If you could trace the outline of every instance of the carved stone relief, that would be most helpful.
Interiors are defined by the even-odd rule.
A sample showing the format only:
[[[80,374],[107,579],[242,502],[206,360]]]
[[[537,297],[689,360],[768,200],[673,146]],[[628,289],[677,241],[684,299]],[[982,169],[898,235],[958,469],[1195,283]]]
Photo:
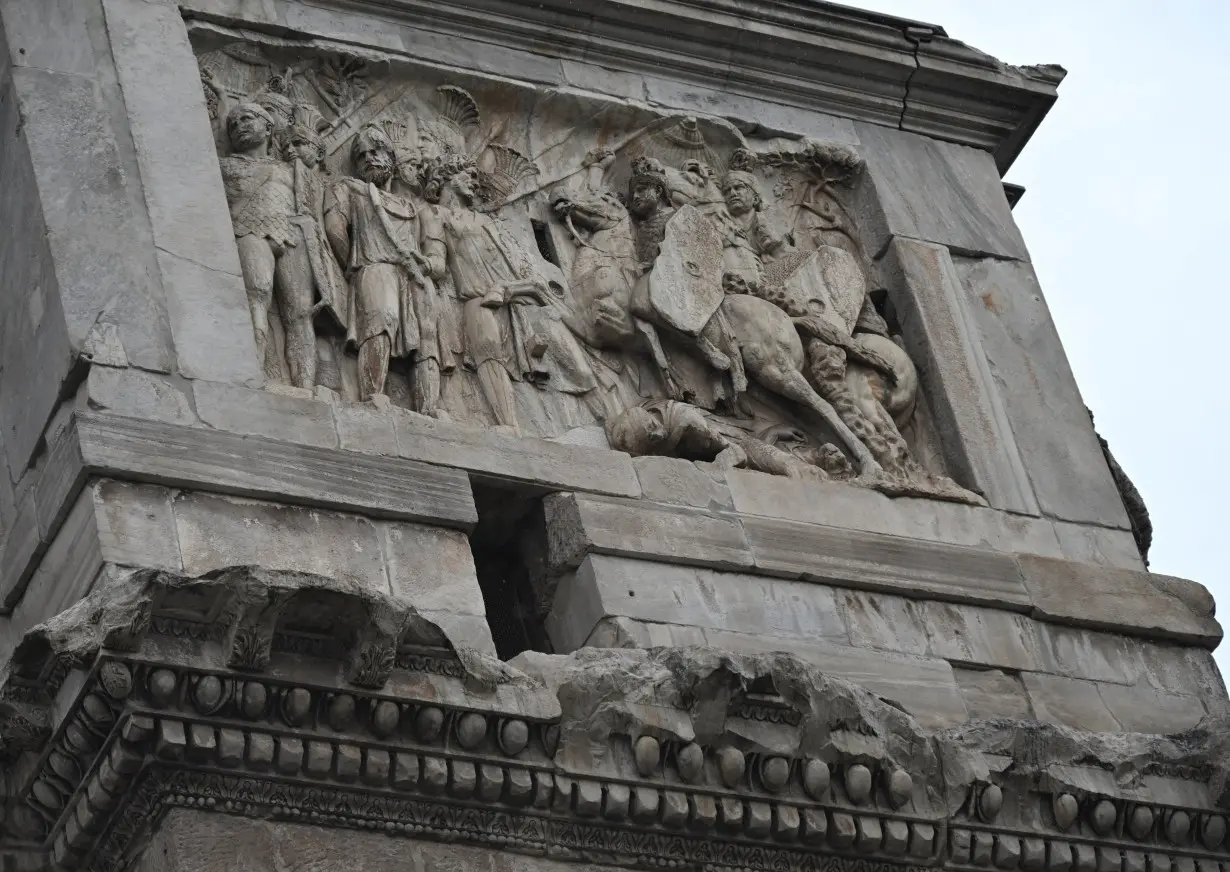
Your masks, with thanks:
[[[391,403],[418,413],[536,437],[592,440],[600,432],[611,447],[635,454],[664,454],[798,477],[845,479],[889,492],[982,503],[946,476],[930,451],[915,367],[874,302],[867,261],[847,199],[862,178],[862,158],[847,146],[790,138],[752,139],[724,120],[660,116],[638,107],[478,80],[462,84],[429,71],[412,71],[304,52],[299,46],[222,42],[200,47],[199,59],[258,345],[268,381],[274,390],[333,392],[335,401]]]

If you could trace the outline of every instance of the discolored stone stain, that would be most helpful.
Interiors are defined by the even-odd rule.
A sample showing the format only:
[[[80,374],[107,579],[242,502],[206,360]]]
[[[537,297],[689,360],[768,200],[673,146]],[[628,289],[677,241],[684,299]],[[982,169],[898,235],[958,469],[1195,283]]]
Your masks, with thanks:
[[[987,292],[981,295],[984,307],[988,310],[996,314],[1002,314],[1002,311],[996,301],[992,292]]]

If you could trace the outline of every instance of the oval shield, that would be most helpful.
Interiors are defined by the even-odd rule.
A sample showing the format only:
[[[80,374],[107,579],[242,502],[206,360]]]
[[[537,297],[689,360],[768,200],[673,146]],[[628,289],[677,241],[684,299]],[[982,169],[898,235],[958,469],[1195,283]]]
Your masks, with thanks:
[[[668,221],[659,254],[649,277],[649,299],[655,311],[665,324],[689,335],[697,335],[714,315],[723,301],[722,274],[723,241],[720,233],[711,220],[692,205],[683,205]]]

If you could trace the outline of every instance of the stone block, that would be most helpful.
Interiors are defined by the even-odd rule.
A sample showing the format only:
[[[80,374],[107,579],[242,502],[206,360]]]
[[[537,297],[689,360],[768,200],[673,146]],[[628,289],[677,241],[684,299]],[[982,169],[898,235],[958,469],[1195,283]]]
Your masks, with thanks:
[[[1039,627],[1041,636],[1044,665],[1041,671],[1077,678],[1121,684],[1135,684],[1145,672],[1141,649],[1149,643],[1117,634],[1093,631],[1042,623]]]
[[[635,557],[727,569],[748,568],[753,562],[741,525],[733,517],[641,501],[562,493],[545,497],[544,504],[548,544],[548,560],[553,572],[576,568],[588,553]]]
[[[201,12],[225,18],[260,24],[275,24],[277,20],[277,8],[274,0],[184,0],[179,5],[185,10]]]
[[[1138,649],[1143,666],[1142,679],[1152,687],[1156,689],[1200,698],[1210,713],[1230,713],[1230,699],[1227,695],[1225,682],[1212,655],[1203,649],[1176,645],[1141,642]]]
[[[0,36],[6,39],[8,56],[13,66],[32,67],[43,70],[91,76],[96,72],[96,62],[86,27],[83,4],[74,0],[15,0],[7,3],[0,15]]]
[[[263,436],[288,442],[331,448],[336,448],[338,443],[330,405],[316,400],[207,381],[193,382],[193,391],[199,416],[203,423],[218,430],[248,435]]]
[[[1111,475],[1031,265],[994,259],[955,258],[953,262],[986,359],[994,377],[1023,463],[1042,511],[1058,519],[1128,529],[1127,515]]]
[[[634,458],[633,461],[644,497],[655,502],[721,511],[733,508],[731,494],[725,483],[711,475],[706,465],[671,457],[646,456]]]
[[[1096,564],[1138,571],[1147,570],[1130,531],[1058,521],[1053,525],[1059,542],[1063,557],[1072,561]]]
[[[150,370],[169,371],[173,362],[172,341],[166,305],[159,284],[147,227],[143,227],[143,209],[134,191],[112,127],[114,121],[99,84],[90,76],[23,67],[13,73],[24,116],[30,121],[23,129],[38,187],[63,315],[73,349],[81,351],[99,325],[108,325],[130,362]],[[84,19],[81,3],[70,15]],[[68,45],[68,38],[62,33],[55,42]],[[47,7],[68,6],[60,0],[54,0]],[[84,50],[93,52],[87,36]]]
[[[475,615],[485,615],[485,608],[468,540],[464,534],[458,531],[399,522],[381,522],[376,525],[380,531],[392,594],[420,611],[427,610],[447,611]]]
[[[232,566],[259,566],[267,569],[306,572],[359,584],[377,593],[388,594],[390,589],[384,566],[378,532],[373,522],[360,517],[321,510],[196,493],[179,493],[172,502],[184,570],[191,577]]]
[[[0,607],[7,611],[21,599],[34,568],[34,561],[43,547],[38,521],[38,513],[33,491],[28,491],[18,504],[13,524],[4,531],[4,535],[0,542]]]
[[[623,453],[539,440],[517,438],[492,430],[443,422],[396,408],[392,413],[401,457],[444,466],[463,468],[493,480],[547,490],[565,489],[634,497],[640,495],[640,487],[630,457]]]
[[[39,532],[43,541],[48,541],[70,508],[85,479],[85,471],[81,462],[78,436],[72,424],[74,413],[70,404],[63,404],[48,431],[46,452],[35,475],[32,491],[37,509]]]
[[[163,278],[172,333],[174,338],[179,372],[186,377],[258,387],[264,380],[258,361],[250,313],[242,279],[229,273],[206,268],[188,259],[159,251],[158,262]]]
[[[864,591],[836,589],[834,593],[838,612],[847,627],[850,643],[856,647],[893,651],[925,657],[930,647],[922,601]]]
[[[947,248],[915,239],[893,238],[879,265],[902,329],[905,346],[918,369],[921,385],[928,399],[948,469],[958,482],[984,495],[991,507],[1034,516],[1039,510],[998,385],[981,345],[980,330],[966,303],[960,279]]]
[[[972,720],[1005,718],[1026,721],[1035,720],[1028,696],[1020,678],[997,670],[978,670],[954,668],[954,677]]]
[[[1108,708],[1099,692],[1099,685],[1094,682],[1037,673],[1023,673],[1022,678],[1035,716],[1039,721],[1064,725],[1095,732],[1122,732],[1121,725]]]
[[[103,0],[105,23],[131,129],[156,248],[205,269],[239,277],[240,269],[234,237],[197,66],[182,15],[177,6],[140,0]],[[246,310],[246,300],[240,285],[238,301]],[[219,295],[233,289],[220,287],[214,292]]]
[[[0,176],[0,217],[6,228],[0,235],[0,264],[4,264],[0,297],[0,367],[5,375],[0,381],[0,425],[8,470],[15,480],[23,473],[39,443],[71,363],[71,345],[62,308],[41,200],[24,128],[26,123],[12,80],[0,84]]]
[[[10,650],[30,628],[49,619],[75,604],[89,592],[103,565],[95,513],[90,495],[83,492],[78,498],[35,568],[19,600],[11,600],[12,614],[0,643],[0,661],[7,662]]]
[[[1130,686],[1103,683],[1099,685],[1098,690],[1105,705],[1124,731],[1154,734],[1171,734],[1185,731],[1195,726],[1206,714],[1205,708],[1197,697],[1165,693],[1143,685]]]
[[[1026,260],[1030,258],[1003,191],[1001,176],[991,155],[981,149],[954,144],[874,124],[855,122],[853,126],[859,142],[859,150],[867,162],[866,173],[876,203],[866,210],[861,227],[868,236],[867,247],[869,251],[881,251],[891,237],[907,237],[945,246],[956,250]]]
[[[331,405],[340,447],[344,450],[395,457],[400,456],[391,412],[369,403],[357,404],[338,402]]]
[[[1042,652],[1038,625],[1026,616],[1002,610],[959,604],[910,599],[871,592],[846,590],[836,592],[838,608],[849,630],[851,643],[860,646],[940,658],[957,663],[1014,670],[1041,670],[1046,659]]]
[[[1012,557],[989,551],[759,517],[742,517],[742,525],[760,571],[849,587],[928,596],[959,602],[985,603],[1024,610],[1030,602]]]
[[[90,368],[87,385],[89,407],[121,415],[184,425],[194,425],[197,421],[190,398],[191,386],[184,381],[136,369],[127,368],[123,369],[97,365]]]
[[[84,465],[94,472],[121,478],[135,478],[175,487],[195,488],[242,496],[264,497],[350,511],[378,517],[425,522],[468,530],[478,520],[470,485],[464,473],[393,458],[374,457],[199,428],[192,428],[100,415],[81,415],[76,422]]]
[[[353,11],[336,11],[316,5],[295,2],[284,4],[284,24],[295,30],[355,44],[401,51],[403,47],[398,28],[389,26],[388,22]]]
[[[105,561],[118,564],[159,569],[178,572],[182,569],[177,530],[173,512],[171,491],[163,487],[111,480],[102,480],[89,487],[97,517],[99,543]]]
[[[837,482],[816,482],[790,479],[739,469],[726,471],[725,479],[731,493],[735,509],[741,513],[977,548],[1009,553],[1022,552],[1054,557],[1065,556],[1057,540],[1053,526],[1044,519],[1012,514],[991,509],[917,498],[891,498],[870,489]]]
[[[929,654],[952,662],[1004,668],[1018,671],[1042,669],[1043,657],[1037,623],[1028,617],[1003,610],[935,602],[922,602],[921,609],[929,640]]]
[[[592,554],[575,572],[560,581],[553,610],[547,618],[547,629],[557,651],[570,651],[584,644],[597,624],[607,616],[625,616],[648,622],[660,622],[739,632],[767,637],[831,641],[844,645],[849,642],[845,626],[837,611],[832,589],[816,584]]]
[[[1123,632],[1155,638],[1187,642],[1212,649],[1220,640],[1223,632],[1214,618],[1197,615],[1185,602],[1158,590],[1147,573],[1021,555],[1016,559],[1034,608],[1035,617],[1050,622]]]

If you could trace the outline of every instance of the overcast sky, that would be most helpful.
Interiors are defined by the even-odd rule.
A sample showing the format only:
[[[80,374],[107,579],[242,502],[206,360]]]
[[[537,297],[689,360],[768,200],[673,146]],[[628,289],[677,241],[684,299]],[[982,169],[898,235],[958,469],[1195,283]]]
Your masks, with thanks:
[[[1028,189],[1015,212],[1085,400],[1117,458],[1143,494],[1155,525],[1151,570],[1201,581],[1218,598],[1223,624],[1230,620],[1230,530],[1224,505],[1230,493],[1228,367],[1230,359],[1230,210],[1230,124],[1225,110],[1230,89],[1230,0],[845,0],[854,5],[943,26],[949,35],[1014,64],[1058,63],[1068,70],[1058,101],[1005,178]],[[1215,653],[1224,675],[1230,677],[1229,642]]]

